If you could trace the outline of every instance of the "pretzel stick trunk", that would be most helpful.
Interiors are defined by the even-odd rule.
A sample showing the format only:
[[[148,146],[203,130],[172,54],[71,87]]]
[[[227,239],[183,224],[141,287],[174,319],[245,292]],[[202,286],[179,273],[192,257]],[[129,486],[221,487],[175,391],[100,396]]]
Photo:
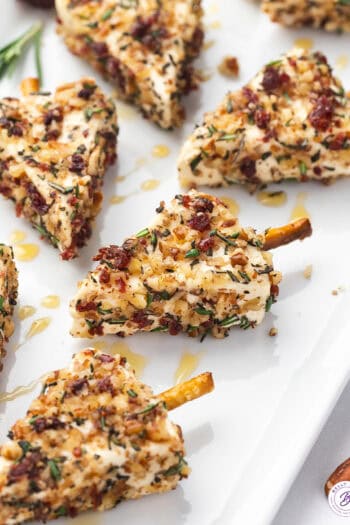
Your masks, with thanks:
[[[211,392],[214,388],[214,383],[212,375],[210,372],[205,372],[187,381],[173,387],[158,395],[158,398],[165,403],[168,410],[172,410],[186,403]]]
[[[307,237],[311,236],[312,232],[312,228],[309,218],[300,218],[286,225],[276,228],[272,228],[268,230],[265,236],[264,250],[268,250],[276,248],[290,243],[296,240],[302,240]]]
[[[329,477],[325,485],[325,492],[328,497],[328,495],[333,486],[342,481],[350,481],[350,458],[349,458],[339,465],[336,469]]]
[[[31,93],[35,93],[39,91],[40,87],[39,78],[29,77],[24,79],[23,79],[20,85],[20,89],[22,94],[22,96],[27,96],[31,94]]]

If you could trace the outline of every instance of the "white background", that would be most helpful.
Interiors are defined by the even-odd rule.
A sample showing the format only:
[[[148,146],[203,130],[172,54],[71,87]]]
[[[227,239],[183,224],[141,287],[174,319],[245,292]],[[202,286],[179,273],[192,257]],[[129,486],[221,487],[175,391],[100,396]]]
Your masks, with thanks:
[[[148,359],[143,379],[159,391],[173,384],[175,371],[183,351],[205,352],[196,371],[213,370],[217,388],[212,395],[181,409],[172,417],[183,426],[192,475],[175,492],[123,504],[113,511],[91,519],[100,525],[129,522],[135,525],[227,525],[264,525],[270,523],[346,383],[350,366],[348,323],[350,307],[349,280],[350,230],[350,180],[342,180],[331,186],[284,184],[288,199],[282,209],[265,208],[242,188],[215,190],[213,194],[233,197],[239,202],[241,223],[261,229],[288,222],[299,191],[306,192],[306,206],[311,215],[314,228],[313,238],[277,251],[274,258],[276,267],[284,273],[279,300],[260,327],[248,332],[233,330],[230,337],[222,341],[207,338],[203,344],[182,336],[172,338],[162,334],[141,334],[128,339],[129,347]],[[32,263],[20,263],[20,304],[31,304],[39,308],[36,317],[51,315],[53,320],[49,328],[14,352],[15,345],[23,341],[32,319],[20,323],[18,319],[0,382],[2,391],[11,391],[19,385],[26,385],[47,371],[67,365],[72,353],[86,346],[86,341],[72,340],[68,333],[70,324],[67,306],[75,291],[76,283],[91,267],[91,258],[101,245],[121,242],[123,238],[145,227],[154,215],[154,209],[162,198],[168,200],[180,191],[177,180],[176,161],[183,140],[204,112],[216,106],[227,90],[237,89],[265,64],[291,48],[298,37],[312,38],[316,48],[326,53],[333,65],[347,51],[350,37],[305,30],[293,31],[277,27],[261,14],[257,3],[246,0],[205,0],[207,39],[215,44],[201,55],[200,66],[211,74],[209,81],[187,99],[187,120],[183,129],[167,133],[144,121],[134,110],[126,118],[124,105],[118,104],[121,130],[118,151],[118,164],[107,172],[104,189],[105,201],[91,240],[79,259],[68,263],[61,262],[56,251],[39,240],[37,234],[21,219],[16,219],[12,203],[0,200],[1,240],[7,243],[14,228],[24,230],[28,241],[40,244],[40,256]],[[52,89],[60,83],[95,74],[88,65],[70,54],[54,30],[54,16],[24,6],[20,1],[1,0],[5,9],[0,19],[0,38],[4,43],[23,31],[38,17],[46,20],[43,48],[45,89]],[[1,438],[34,396],[33,392],[0,406]],[[320,472],[312,492],[319,502],[318,523],[330,516],[322,491],[323,480],[343,457],[343,453]],[[0,83],[0,95],[16,95],[21,77],[35,73],[30,53],[11,80]],[[240,78],[228,81],[217,73],[217,66],[226,53],[238,56],[241,67]],[[40,307],[40,300],[47,294],[60,294],[61,308],[52,313]],[[167,144],[172,154],[166,159],[152,159],[151,149],[158,144]],[[157,190],[148,193],[140,192],[140,183],[155,177],[162,182]],[[109,203],[110,196],[134,194],[118,207]],[[308,282],[302,275],[307,264],[314,265],[313,278]],[[346,85],[350,87],[350,72],[349,68],[337,71]],[[299,524],[300,505],[294,504],[294,524]],[[272,326],[278,327],[279,335],[273,340],[267,334]],[[145,157],[146,163],[136,170],[134,162]],[[128,174],[126,181],[115,183],[115,176]],[[336,297],[330,293],[340,285],[344,291]],[[112,87],[100,80],[101,86],[111,94]],[[81,523],[88,524],[87,517]]]

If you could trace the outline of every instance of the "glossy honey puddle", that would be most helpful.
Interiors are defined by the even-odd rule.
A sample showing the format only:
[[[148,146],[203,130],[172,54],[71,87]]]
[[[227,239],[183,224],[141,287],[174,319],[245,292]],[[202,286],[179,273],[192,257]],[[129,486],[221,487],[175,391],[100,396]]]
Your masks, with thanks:
[[[307,193],[303,192],[299,192],[297,195],[295,207],[292,210],[290,218],[293,220],[300,218],[311,218],[310,215],[305,206],[305,201],[307,197]]]
[[[46,374],[44,374],[39,378],[35,380],[34,380],[27,385],[19,386],[12,390],[12,391],[0,393],[0,402],[6,402],[15,400],[17,398],[33,391],[36,386],[42,381],[45,376],[46,378]]]
[[[182,355],[177,369],[174,375],[174,380],[175,384],[179,384],[192,376],[198,366],[200,361],[204,354],[204,352],[202,351],[196,354],[193,354],[189,352],[185,351]]]
[[[294,46],[306,50],[310,50],[313,48],[314,44],[313,40],[309,38],[299,38],[294,41]]]
[[[119,354],[123,357],[125,357],[130,365],[135,371],[137,377],[141,377],[143,373],[144,369],[148,362],[148,359],[142,355],[132,351],[130,347],[123,341],[117,342],[110,344],[103,340],[101,341],[97,341],[92,344],[93,347],[98,350],[105,351],[112,354],[112,355]]]
[[[167,145],[161,144],[160,144],[153,147],[152,152],[153,157],[158,158],[165,158],[169,156],[171,150],[170,149]]]
[[[34,306],[29,305],[25,305],[21,307],[20,307],[18,311],[18,316],[20,320],[24,320],[29,317],[30,317],[35,314],[37,310]]]
[[[240,207],[237,201],[229,197],[224,196],[220,196],[219,198],[228,208],[233,215],[237,217],[239,213]]]
[[[44,297],[41,302],[41,305],[46,308],[53,309],[58,308],[60,305],[60,297],[56,295],[49,295],[45,297]]]
[[[31,261],[37,257],[39,253],[39,246],[36,244],[29,243],[27,244],[18,244],[13,246],[14,253],[15,257],[18,261],[24,262],[28,262]]]
[[[49,325],[51,322],[51,317],[44,317],[38,319],[34,321],[33,322],[31,326],[26,335],[26,339],[28,339],[43,332]]]
[[[285,192],[283,191],[267,192],[269,191],[260,191],[257,195],[257,199],[262,205],[272,207],[279,207],[284,205],[287,201],[287,196]]]
[[[341,70],[346,68],[347,67],[349,63],[349,59],[347,55],[340,55],[336,60],[335,64],[337,69]]]
[[[17,244],[23,242],[26,238],[26,233],[23,231],[19,230],[15,230],[11,233],[10,238],[10,244]]]

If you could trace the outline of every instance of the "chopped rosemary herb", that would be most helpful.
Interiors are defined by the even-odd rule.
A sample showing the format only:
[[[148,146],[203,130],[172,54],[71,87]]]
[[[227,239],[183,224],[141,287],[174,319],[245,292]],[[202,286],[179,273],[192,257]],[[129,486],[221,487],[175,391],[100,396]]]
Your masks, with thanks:
[[[148,228],[144,228],[144,229],[140,231],[136,234],[136,238],[141,238],[146,236],[150,233]]]
[[[195,248],[194,248],[190,250],[185,254],[185,258],[192,258],[196,257],[200,255],[200,253],[199,249]]]
[[[29,44],[34,42],[35,46],[35,57],[36,71],[40,84],[42,80],[42,71],[40,57],[40,38],[42,30],[42,22],[36,22],[23,34],[0,49],[0,78],[3,78],[6,74],[10,76],[13,72],[19,59]]]

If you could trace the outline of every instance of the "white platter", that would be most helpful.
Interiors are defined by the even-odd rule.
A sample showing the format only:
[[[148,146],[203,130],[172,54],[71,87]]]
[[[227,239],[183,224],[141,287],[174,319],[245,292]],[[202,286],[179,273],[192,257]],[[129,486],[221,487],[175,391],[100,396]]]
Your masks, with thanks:
[[[349,280],[350,230],[350,180],[343,180],[328,188],[314,184],[284,185],[289,201],[281,208],[263,207],[243,189],[215,190],[214,194],[234,197],[239,202],[241,223],[261,229],[288,221],[299,191],[307,192],[306,206],[312,217],[315,235],[310,239],[279,250],[275,255],[275,266],[284,273],[280,299],[263,324],[253,331],[233,330],[226,340],[206,339],[202,344],[184,336],[174,338],[159,334],[133,336],[126,342],[132,350],[148,358],[143,379],[159,391],[173,384],[175,371],[183,351],[204,352],[196,372],[212,370],[217,387],[213,394],[177,411],[173,417],[183,427],[192,474],[175,492],[126,503],[107,513],[86,515],[75,522],[86,525],[110,525],[116,522],[137,525],[229,525],[262,525],[269,524],[347,380],[350,368],[348,316],[350,309]],[[184,129],[174,132],[163,132],[121,104],[118,164],[107,173],[105,184],[105,201],[91,240],[77,261],[63,263],[53,248],[43,243],[25,221],[15,218],[13,204],[0,199],[1,242],[9,242],[12,230],[19,229],[27,232],[27,242],[40,244],[40,254],[33,262],[17,263],[20,271],[20,305],[30,304],[39,307],[36,316],[21,322],[16,318],[16,333],[8,346],[8,354],[0,380],[0,391],[11,391],[20,385],[27,385],[47,371],[65,366],[74,352],[87,346],[89,342],[72,339],[68,333],[70,322],[67,306],[79,278],[85,275],[99,246],[121,242],[124,237],[146,226],[160,200],[167,200],[180,191],[176,174],[176,158],[183,140],[206,110],[214,108],[228,89],[236,89],[245,82],[263,65],[291,48],[296,38],[313,38],[315,48],[326,53],[332,64],[347,51],[350,36],[328,35],[321,32],[285,30],[272,24],[261,14],[257,3],[246,0],[203,0],[206,9],[207,39],[215,44],[202,54],[199,65],[214,75],[187,99],[188,117]],[[94,73],[87,65],[70,54],[54,30],[54,15],[26,7],[17,0],[1,0],[0,44],[18,35],[39,17],[46,22],[43,43],[45,89],[53,89],[57,84]],[[0,406],[1,439],[5,438],[8,428],[25,410],[37,389]],[[34,74],[32,55],[28,55],[14,76],[0,84],[0,96],[18,94],[19,79]],[[216,67],[226,53],[238,56],[242,71],[238,80],[227,80],[217,73]],[[32,320],[51,315],[52,321],[47,330],[29,340],[15,352],[15,347],[22,342]],[[58,294],[62,300],[59,310],[48,310],[40,306],[41,299],[48,294]],[[167,144],[172,154],[163,160],[152,157],[152,147],[158,144]],[[141,182],[153,178],[162,181],[158,189],[146,193],[139,191]],[[134,194],[119,205],[110,205],[109,200],[113,194],[124,195]],[[346,86],[350,87],[350,67],[337,71]],[[314,270],[311,281],[303,278],[303,269],[313,263]],[[272,339],[267,333],[272,326],[278,327],[278,336]],[[141,157],[147,160],[137,170],[134,165]],[[116,176],[128,174],[124,181],[115,183]],[[343,288],[336,297],[330,293],[339,286]],[[111,87],[99,79],[105,90],[111,92]]]

